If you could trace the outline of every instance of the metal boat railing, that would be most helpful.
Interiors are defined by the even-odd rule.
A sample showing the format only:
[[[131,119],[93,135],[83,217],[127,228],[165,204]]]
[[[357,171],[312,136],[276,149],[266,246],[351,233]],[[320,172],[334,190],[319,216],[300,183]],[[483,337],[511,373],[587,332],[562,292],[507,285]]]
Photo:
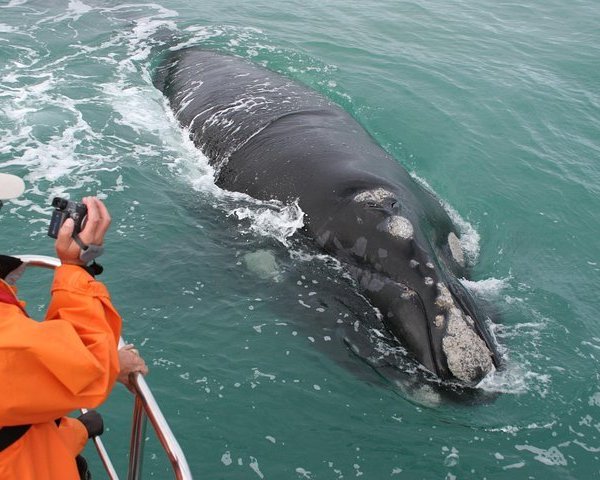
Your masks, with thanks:
[[[170,462],[173,470],[174,476],[177,480],[187,480],[193,478],[184,454],[176,438],[170,428],[143,376],[138,373],[131,373],[130,379],[135,395],[129,457],[127,480],[140,480],[142,476],[142,471],[146,424],[149,419],[158,439]],[[50,269],[54,269],[61,264],[59,259],[52,257],[36,255],[16,255],[28,267],[38,267]],[[110,479],[115,480],[119,478],[106,449],[100,437],[93,437],[95,447]],[[121,337],[119,346],[126,344]]]

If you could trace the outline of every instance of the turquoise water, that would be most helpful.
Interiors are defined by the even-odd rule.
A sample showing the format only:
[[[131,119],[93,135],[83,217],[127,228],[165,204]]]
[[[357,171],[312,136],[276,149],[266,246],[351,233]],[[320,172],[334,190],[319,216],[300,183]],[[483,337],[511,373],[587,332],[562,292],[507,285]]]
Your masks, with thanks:
[[[505,478],[584,479],[600,477],[599,297],[600,125],[600,6],[595,0],[528,2],[463,1],[369,2],[190,2],[166,0],[159,3],[1,0],[0,9],[0,172],[23,175],[29,188],[23,198],[2,208],[0,239],[5,253],[53,254],[46,232],[53,195],[101,195],[113,213],[113,226],[107,242],[104,277],[125,320],[123,336],[137,344],[152,368],[148,380],[181,442],[196,478],[336,479],[343,478]],[[498,397],[492,402],[468,407],[441,402],[430,392],[406,392],[382,378],[344,348],[332,327],[338,318],[358,318],[369,310],[337,267],[298,239],[299,212],[293,206],[263,205],[215,188],[207,161],[185,138],[150,79],[167,31],[176,32],[176,44],[202,45],[249,58],[301,81],[341,104],[419,180],[426,183],[454,211],[473,265],[473,291],[493,304],[501,316],[494,329],[508,365],[479,388]],[[109,427],[104,438],[120,472],[126,468],[131,399],[121,386],[102,409]],[[28,274],[22,288],[32,315],[42,316],[50,274]],[[167,462],[150,439],[145,467],[146,477],[167,478]]]

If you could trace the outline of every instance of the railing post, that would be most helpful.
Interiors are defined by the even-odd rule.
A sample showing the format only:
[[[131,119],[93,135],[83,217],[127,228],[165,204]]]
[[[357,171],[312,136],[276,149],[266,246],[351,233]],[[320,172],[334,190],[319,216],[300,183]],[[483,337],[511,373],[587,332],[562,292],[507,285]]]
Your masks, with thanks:
[[[98,454],[100,459],[104,466],[110,480],[120,480],[106,449],[100,437],[96,436],[92,438]],[[88,409],[82,408],[79,410],[84,414],[88,412]]]
[[[130,442],[130,453],[128,473],[127,476],[128,480],[140,480],[142,475],[143,459],[146,426],[147,422],[147,416],[145,412],[142,400],[139,395],[135,395],[135,399],[132,423],[132,430]]]

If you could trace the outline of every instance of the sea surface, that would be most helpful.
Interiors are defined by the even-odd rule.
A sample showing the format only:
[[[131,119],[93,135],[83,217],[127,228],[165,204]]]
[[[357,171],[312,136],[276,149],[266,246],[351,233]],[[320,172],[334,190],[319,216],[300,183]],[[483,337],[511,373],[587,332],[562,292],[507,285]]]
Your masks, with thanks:
[[[96,0],[0,0],[0,172],[21,175],[27,183],[26,195],[2,208],[0,234],[1,253],[53,255],[53,243],[46,235],[53,196],[101,196],[114,216],[106,244],[104,279],[124,320],[123,336],[139,348],[152,370],[147,378],[198,479],[591,479],[600,477],[600,4],[597,0],[459,1],[422,0],[241,2],[229,0],[136,2]],[[494,331],[506,364],[478,388],[493,400],[469,405],[446,402],[428,389],[405,389],[383,377],[348,350],[334,330],[338,319],[351,322],[373,313],[340,266],[301,239],[302,212],[294,205],[266,204],[216,188],[207,159],[195,149],[150,81],[162,51],[187,45],[203,46],[250,59],[307,85],[340,104],[419,181],[427,185],[453,213],[473,267],[470,288],[498,311]],[[119,385],[102,409],[108,429],[103,438],[121,475],[126,471],[132,397]],[[20,287],[32,317],[43,318],[51,273],[27,272]],[[143,478],[169,478],[169,465],[149,429]],[[86,451],[98,478],[103,478],[93,450]]]

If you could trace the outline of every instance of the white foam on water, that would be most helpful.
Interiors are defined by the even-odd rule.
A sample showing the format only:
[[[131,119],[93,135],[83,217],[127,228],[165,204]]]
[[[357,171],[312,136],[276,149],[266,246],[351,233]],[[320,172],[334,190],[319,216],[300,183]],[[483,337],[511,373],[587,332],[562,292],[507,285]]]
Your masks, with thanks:
[[[502,296],[502,290],[509,286],[510,277],[505,279],[489,279],[471,284],[467,282],[467,287],[473,290],[475,294],[489,300],[498,301],[499,297],[512,309],[519,308],[519,316],[526,320],[515,324],[494,323],[488,318],[487,325],[493,341],[502,358],[502,368],[492,372],[483,379],[477,387],[488,392],[520,394],[527,392],[536,392],[542,399],[548,395],[552,387],[552,376],[548,368],[544,368],[542,372],[538,371],[536,357],[539,353],[535,350],[540,343],[540,338],[546,330],[548,325],[548,319],[529,307],[524,303],[516,302],[512,297]],[[527,338],[530,346],[526,349],[520,348],[510,352],[506,346],[515,341],[522,342],[523,338]]]
[[[301,478],[308,479],[312,479],[312,472],[305,469],[301,467],[297,467],[295,470],[295,471]]]
[[[5,24],[1,24],[0,22],[0,33],[8,33],[17,31],[18,30],[14,27]]]
[[[486,391],[496,393],[521,394],[528,391],[527,385],[525,381],[526,373],[517,366],[513,365],[510,365],[500,371],[495,370],[488,374],[477,386],[477,388]]]
[[[79,0],[70,0],[67,6],[66,12],[62,14],[53,16],[48,16],[37,22],[37,24],[50,23],[59,23],[65,21],[77,21],[84,15],[95,9]],[[77,32],[75,30],[75,36],[77,36]]]
[[[153,133],[159,136],[171,130],[171,126],[168,121],[164,118],[164,111],[162,105],[162,96],[154,89],[147,86],[133,86],[127,87],[119,83],[109,83],[102,86],[103,91],[110,102],[113,109],[119,114],[120,118],[115,120],[117,124],[130,127],[137,133],[145,131]]]
[[[546,465],[551,466],[567,466],[567,461],[565,457],[555,445],[547,449],[540,448],[530,445],[515,445],[515,448],[520,451],[528,451],[534,454],[534,459]]]
[[[225,466],[230,466],[233,462],[232,458],[231,457],[231,453],[230,451],[226,451],[226,452],[222,454],[221,461]]]
[[[548,372],[542,373],[536,372],[531,370],[526,359],[519,359],[519,361],[514,361],[504,352],[503,357],[504,364],[500,370],[494,370],[483,379],[476,387],[487,392],[510,394],[522,394],[528,392],[535,391],[542,399],[548,395],[552,382],[552,377]]]
[[[491,278],[475,281],[474,281],[463,278],[460,279],[460,282],[471,291],[477,295],[489,299],[493,299],[498,297],[504,289],[508,287],[509,285],[510,278],[499,279],[491,277]]]
[[[8,4],[6,5],[0,5],[0,8],[10,8],[26,4],[28,0],[10,0]]]
[[[157,43],[154,37],[161,29],[173,31],[177,31],[177,26],[172,18],[178,16],[177,12],[163,8],[159,5],[152,4],[148,7],[156,9],[156,13],[150,16],[141,18],[134,20],[133,27],[117,36],[116,41],[125,44],[127,49],[127,55],[122,58],[119,62],[119,70],[123,74],[139,72],[149,74],[145,69],[146,65],[140,66],[141,62],[147,60],[150,55],[152,47]],[[145,79],[147,83],[151,86],[151,81],[148,74]],[[120,7],[113,9],[107,9],[110,11],[120,10]],[[121,6],[125,8],[128,6]]]
[[[0,131],[3,141],[0,152],[10,157],[0,168],[21,171],[27,183],[28,203],[15,203],[15,210],[23,209],[46,216],[50,211],[36,206],[55,194],[69,197],[69,190],[84,190],[105,197],[108,192],[126,189],[119,171],[123,155],[131,155],[141,162],[152,156],[160,160],[164,144],[172,150],[177,140],[173,135],[162,136],[173,129],[162,108],[162,95],[152,86],[146,63],[153,40],[152,36],[162,27],[175,27],[171,19],[178,13],[155,4],[122,4],[112,8],[98,7],[86,0],[71,0],[65,8],[53,12],[58,14],[45,16],[24,32],[0,23],[0,30],[9,33],[17,32],[25,41],[12,44],[15,59],[0,67]],[[76,39],[78,26],[74,22],[82,16],[94,11],[106,17],[114,16],[119,23],[123,23],[118,17],[122,12],[139,14],[144,7],[143,17],[128,23],[131,27],[122,29],[99,45],[81,45],[75,40],[62,56],[43,54],[48,48],[39,41],[35,31],[49,24],[55,29],[67,24]],[[103,125],[91,123],[87,115],[91,107],[111,116],[112,126],[128,126],[137,134],[151,134],[156,139],[148,144],[141,144],[138,137],[123,135],[114,136],[106,140]],[[106,84],[95,84],[87,79],[95,77],[72,73],[73,62],[84,57],[92,63],[109,67],[113,72]],[[72,96],[69,92],[80,88],[88,92],[84,97]],[[115,172],[114,176],[103,174],[101,184],[98,172]],[[45,197],[43,201],[31,200],[31,195]],[[9,6],[21,5],[26,2],[12,1]]]
[[[260,471],[257,459],[253,457],[250,457],[250,461],[249,466],[257,475],[259,478],[264,479],[264,474]]]
[[[600,407],[600,392],[597,392],[589,398],[588,403],[591,406],[595,406]]]
[[[68,12],[72,13],[74,19],[78,19],[80,16],[93,10],[93,8],[79,0],[70,0],[68,6]]]
[[[272,201],[274,202],[260,202],[256,205],[235,208],[231,213],[241,220],[249,219],[251,223],[249,231],[260,235],[274,238],[285,246],[289,246],[289,238],[299,229],[303,227],[304,223],[304,213],[298,205],[297,201],[290,205],[285,205],[280,202]]]
[[[172,47],[171,50],[176,50],[190,46],[196,46],[200,44],[204,44],[212,39],[219,39],[223,37],[231,37],[228,43],[229,47],[233,48],[237,48],[241,45],[245,45],[249,49],[255,49],[272,51],[275,48],[258,41],[255,38],[263,34],[262,30],[252,27],[243,27],[227,25],[219,25],[217,26],[190,26],[185,29],[187,39]]]
[[[27,171],[25,178],[28,185],[28,192],[46,197],[60,189],[62,194],[69,189],[78,189],[87,183],[99,188],[100,184],[95,178],[98,171],[112,171],[115,167],[103,152],[94,152],[89,145],[99,139],[99,135],[84,119],[79,107],[84,101],[77,101],[56,92],[61,78],[51,73],[45,73],[38,76],[44,80],[38,83],[14,92],[5,89],[6,98],[2,111],[3,116],[10,121],[0,131],[6,144],[2,151],[11,155],[11,159],[3,162],[2,168],[18,166]],[[44,111],[49,111],[58,116],[64,124],[53,127],[56,133],[40,138],[35,135],[34,130],[40,114],[44,115]],[[57,187],[56,183],[61,183],[62,187]]]

